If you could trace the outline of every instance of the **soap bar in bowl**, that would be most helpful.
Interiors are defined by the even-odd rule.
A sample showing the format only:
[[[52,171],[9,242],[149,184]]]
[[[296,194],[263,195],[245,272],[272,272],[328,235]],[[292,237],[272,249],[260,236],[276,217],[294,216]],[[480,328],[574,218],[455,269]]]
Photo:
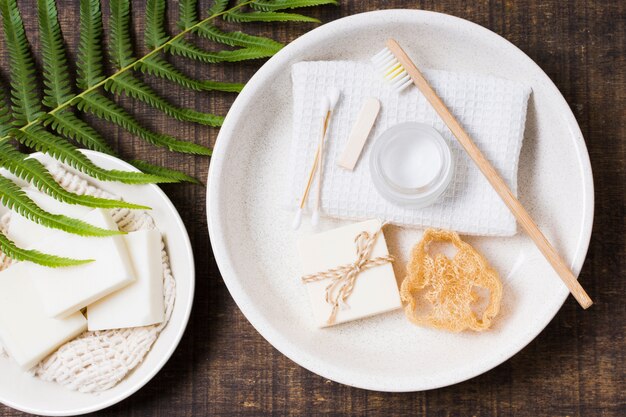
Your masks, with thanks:
[[[13,360],[23,369],[27,371],[67,341],[73,339],[87,329],[87,322],[81,312],[77,312],[63,319],[51,318],[45,313],[40,299],[31,279],[26,272],[29,263],[17,263],[0,272],[0,340]]]
[[[119,235],[107,237],[85,237],[59,231],[52,231],[49,235],[27,247],[55,255],[78,259],[94,259],[94,262],[76,266],[60,268],[49,268],[34,264],[27,264],[26,273],[30,276],[39,295],[44,312],[47,316],[61,318],[72,314],[101,298],[135,281],[135,275],[123,237]],[[117,231],[117,225],[106,210],[94,209],[81,219],[95,226]],[[21,233],[18,229],[14,233]]]
[[[332,323],[327,322],[334,308],[326,300],[326,289],[331,280],[321,280],[305,284],[309,295],[315,321],[318,327],[326,327],[332,324],[337,324],[367,317],[397,309],[401,307],[401,301],[394,273],[393,266],[389,263],[384,263],[359,272],[352,292]],[[357,259],[357,251],[355,239],[361,232],[366,232],[371,235],[381,228],[381,222],[377,220],[369,220],[364,222],[353,224],[299,239],[298,246],[301,259],[303,275],[315,274],[345,265],[353,264]],[[376,240],[368,259],[389,255],[384,235],[381,231]]]
[[[164,320],[163,271],[161,251],[161,236],[159,230],[153,229],[151,230],[142,230],[126,234],[124,238],[136,275],[136,281],[88,306],[87,310],[88,326],[90,331],[146,326],[160,323]]]

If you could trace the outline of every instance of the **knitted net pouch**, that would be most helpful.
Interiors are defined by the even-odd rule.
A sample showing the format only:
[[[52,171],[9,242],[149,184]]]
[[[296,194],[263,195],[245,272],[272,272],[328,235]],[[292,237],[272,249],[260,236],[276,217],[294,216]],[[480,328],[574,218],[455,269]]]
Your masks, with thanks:
[[[164,242],[162,240],[161,251],[163,270],[163,287],[165,314],[163,323],[142,327],[99,331],[88,331],[63,345],[55,352],[34,367],[31,371],[35,376],[45,381],[56,382],[72,390],[87,393],[105,391],[115,386],[142,361],[171,317],[175,299],[175,280],[172,274]],[[83,178],[67,171],[60,164],[52,164],[47,167],[57,182],[69,191],[79,194],[84,194],[107,198],[116,197],[90,184]],[[109,211],[121,231],[131,232],[156,228],[153,218],[143,210],[114,209]],[[0,269],[6,268],[12,261],[0,252]],[[0,220],[0,227],[4,232],[10,221],[10,212]]]
[[[487,330],[499,311],[502,294],[502,285],[497,272],[490,267],[485,258],[470,245],[460,239],[457,233],[451,231],[427,229],[422,239],[413,249],[407,268],[407,275],[401,285],[401,298],[405,304],[405,313],[414,324],[458,332],[468,329],[479,331]],[[456,249],[456,253],[451,259],[443,253],[431,254],[437,243],[450,244]]]

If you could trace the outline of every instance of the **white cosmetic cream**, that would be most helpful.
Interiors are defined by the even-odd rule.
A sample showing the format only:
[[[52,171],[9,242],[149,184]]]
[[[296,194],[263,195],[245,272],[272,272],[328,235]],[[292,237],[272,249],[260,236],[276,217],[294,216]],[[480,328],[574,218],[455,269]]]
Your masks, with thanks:
[[[419,208],[432,204],[445,190],[453,177],[453,162],[450,149],[443,137],[433,128],[427,125],[413,122],[407,122],[392,127],[384,132],[374,143],[370,157],[370,170],[374,184],[383,197],[395,204]]]

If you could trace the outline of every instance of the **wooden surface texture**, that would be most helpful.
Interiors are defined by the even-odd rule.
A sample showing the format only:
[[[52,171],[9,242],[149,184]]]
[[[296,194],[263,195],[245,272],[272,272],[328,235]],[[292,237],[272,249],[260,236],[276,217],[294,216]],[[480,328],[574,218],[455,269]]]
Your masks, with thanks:
[[[545,70],[566,98],[580,124],[590,154],[595,184],[595,220],[590,249],[580,278],[595,303],[588,311],[582,310],[571,296],[546,329],[520,353],[488,373],[457,385],[426,392],[395,394],[371,392],[340,385],[313,374],[284,357],[259,335],[240,312],[225,287],[213,257],[207,232],[204,187],[193,185],[167,185],[162,187],[181,213],[190,235],[196,257],[197,285],[193,311],[187,331],[171,360],[147,386],[125,401],[97,414],[104,416],[216,416],[307,415],[520,416],[626,416],[626,309],[624,196],[626,124],[626,0],[477,0],[473,1],[451,0],[343,0],[340,7],[329,6],[308,11],[325,22],[369,10],[396,8],[416,8],[452,14],[483,25],[516,44]],[[146,145],[116,128],[101,129],[126,159],[136,157],[180,169],[205,181],[210,159],[177,155]],[[147,126],[207,145],[214,144],[217,129],[176,122],[128,100],[121,100],[124,106],[134,109]],[[165,83],[150,82],[158,90],[182,106],[225,114],[235,97],[227,93],[185,94]],[[194,77],[245,82],[263,62],[220,65],[186,64],[181,58],[179,66]],[[314,28],[314,24],[260,24],[248,24],[248,30],[287,42]],[[77,44],[78,1],[58,0],[60,20],[74,58]],[[33,49],[39,54],[35,0],[20,0],[20,5]],[[133,1],[135,34],[142,34],[144,1]],[[168,12],[172,31],[176,31],[177,2],[171,0]],[[0,405],[0,417],[23,415]],[[140,39],[134,42],[139,50],[143,47]],[[2,67],[2,80],[8,76]]]

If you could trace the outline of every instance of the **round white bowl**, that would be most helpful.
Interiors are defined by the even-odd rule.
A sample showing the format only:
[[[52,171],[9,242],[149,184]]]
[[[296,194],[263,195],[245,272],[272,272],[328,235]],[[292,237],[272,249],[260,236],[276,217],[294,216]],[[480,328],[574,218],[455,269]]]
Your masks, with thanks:
[[[510,358],[538,335],[558,311],[569,293],[529,238],[521,232],[510,238],[467,238],[500,273],[504,282],[503,308],[489,332],[453,334],[412,326],[399,311],[323,330],[314,327],[307,297],[299,277],[300,269],[295,240],[308,230],[290,231],[292,212],[281,210],[285,190],[292,121],[291,64],[306,60],[366,60],[383,48],[386,39],[393,36],[422,67],[493,75],[525,83],[533,88],[520,162],[518,191],[521,201],[576,274],[580,271],[587,252],[593,219],[593,180],[585,142],[571,110],[549,77],[525,53],[497,34],[465,20],[443,14],[414,10],[386,10],[351,16],[323,25],[291,43],[265,64],[249,82],[232,107],[218,137],[208,176],[207,208],[208,224],[214,255],[229,291],[248,320],[271,344],[298,364],[324,377],[348,385],[380,391],[411,391],[431,389],[453,384],[481,374]],[[420,238],[420,230],[392,228],[385,232],[392,253],[401,256],[395,274],[399,280],[411,246]],[[324,221],[322,228],[334,227],[340,222]]]
[[[172,272],[176,282],[176,294],[175,305],[169,323],[161,333],[142,363],[114,388],[100,393],[81,393],[69,390],[58,384],[40,380],[21,371],[18,366],[6,358],[0,357],[0,402],[12,408],[37,415],[56,416],[77,415],[97,411],[115,404],[130,396],[150,381],[166,363],[178,345],[186,327],[192,307],[195,284],[195,275],[193,253],[187,232],[177,211],[169,199],[158,186],[152,184],[146,185],[127,185],[119,183],[101,182],[90,178],[91,183],[114,194],[122,196],[125,200],[152,207],[150,214],[164,237],[167,247]],[[134,167],[115,157],[92,151],[82,151],[96,164],[102,168],[138,171]],[[34,157],[41,161],[52,161],[48,156],[36,153]],[[0,216],[7,210],[0,206]],[[65,167],[70,171],[76,173],[73,169]]]

